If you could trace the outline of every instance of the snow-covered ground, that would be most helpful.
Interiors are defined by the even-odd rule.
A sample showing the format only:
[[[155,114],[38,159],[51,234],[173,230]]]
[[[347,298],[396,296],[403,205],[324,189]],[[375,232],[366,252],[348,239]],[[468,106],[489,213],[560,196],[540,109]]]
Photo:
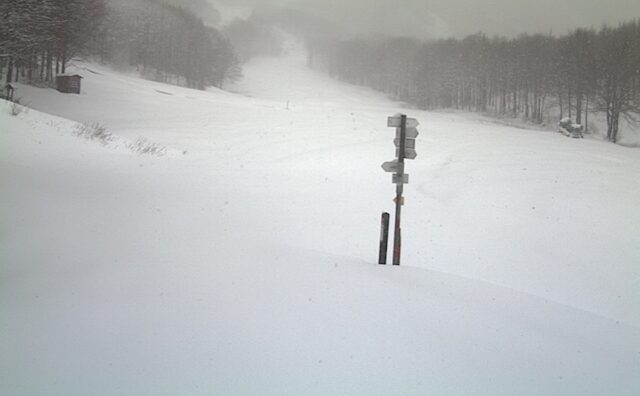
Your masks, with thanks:
[[[7,102],[0,105],[0,395],[55,394],[292,394],[492,394],[632,395],[640,393],[640,191],[640,151],[590,139],[574,140],[555,133],[500,126],[474,115],[416,112],[366,89],[345,85],[304,68],[304,55],[292,48],[288,57],[256,59],[244,69],[245,77],[230,93],[217,90],[200,92],[142,80],[91,64],[77,64],[83,79],[83,95],[76,96],[20,85],[17,94],[34,109],[12,117]],[[393,158],[393,131],[386,127],[386,117],[402,110],[421,121],[417,159],[406,166],[410,175],[403,221],[403,266],[376,265],[380,212],[392,210],[393,186],[379,164]],[[77,122],[102,124],[117,138],[106,145],[75,135]],[[137,155],[126,147],[141,136],[167,148],[165,156]]]

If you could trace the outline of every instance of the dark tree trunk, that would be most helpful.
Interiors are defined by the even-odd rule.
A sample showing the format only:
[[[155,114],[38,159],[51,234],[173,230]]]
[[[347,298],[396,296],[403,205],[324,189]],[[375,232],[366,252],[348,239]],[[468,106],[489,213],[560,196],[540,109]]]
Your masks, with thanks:
[[[578,94],[577,96],[576,94],[576,124],[582,124],[582,108],[583,104],[582,103],[582,94]]]
[[[62,74],[65,74],[66,72],[67,52],[67,50],[66,45],[63,49],[61,57],[61,70]]]
[[[13,82],[13,57],[9,57],[8,64],[6,80],[7,85],[8,84],[12,82]]]
[[[589,95],[586,95],[585,114],[585,120],[584,131],[587,132],[588,128],[588,124],[589,106]]]
[[[47,60],[46,65],[47,63],[46,70],[46,81],[50,81],[54,78],[52,77],[53,63],[53,55],[50,50],[49,50],[47,54]]]

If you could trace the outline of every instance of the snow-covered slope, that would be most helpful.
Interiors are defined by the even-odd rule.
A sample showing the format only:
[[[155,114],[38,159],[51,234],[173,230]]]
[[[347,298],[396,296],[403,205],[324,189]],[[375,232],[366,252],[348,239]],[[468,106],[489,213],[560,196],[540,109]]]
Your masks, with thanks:
[[[199,92],[145,81],[94,65],[78,64],[83,79],[84,95],[72,96],[20,85],[17,93],[35,109],[12,118],[8,104],[0,104],[0,216],[3,227],[0,243],[0,394],[636,394],[640,389],[640,274],[640,214],[639,151],[591,140],[572,140],[558,134],[499,126],[471,115],[421,112],[406,109],[369,90],[344,85],[304,68],[304,56],[294,49],[283,59],[257,59],[245,68],[246,79],[233,88],[236,94],[214,90]],[[393,156],[392,131],[386,127],[386,116],[403,110],[422,122],[417,159],[406,166],[412,181],[406,189],[403,267],[376,266],[380,211],[392,209],[393,187],[379,165]],[[106,145],[74,135],[77,126],[71,120],[105,125],[118,139]],[[165,156],[136,155],[126,146],[141,136],[168,147]]]

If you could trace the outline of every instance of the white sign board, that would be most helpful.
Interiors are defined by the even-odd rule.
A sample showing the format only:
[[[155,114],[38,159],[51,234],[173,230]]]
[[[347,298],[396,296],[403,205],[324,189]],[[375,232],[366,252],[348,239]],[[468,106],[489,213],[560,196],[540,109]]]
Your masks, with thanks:
[[[408,184],[409,182],[409,176],[408,174],[396,175],[398,174],[393,174],[392,177],[392,183],[395,184]]]
[[[414,139],[407,139],[409,138],[405,139],[405,148],[410,149],[415,149],[416,147],[416,140]],[[399,138],[395,138],[394,141],[395,146],[398,147],[400,146],[400,140]]]
[[[386,162],[382,164],[382,169],[386,172],[401,173],[404,171],[403,168],[397,160],[393,160],[393,161]]]
[[[395,127],[400,128],[401,126],[401,116],[390,116],[392,117],[388,117],[388,127]],[[419,122],[414,118],[407,118],[406,121],[406,128],[416,128],[419,126]]]
[[[415,128],[407,128],[406,131],[406,138],[409,139],[414,139],[418,137],[419,133],[417,129]],[[401,135],[400,129],[399,127],[396,132],[396,138],[400,138],[400,133]]]
[[[414,159],[417,157],[417,152],[413,149],[409,148],[405,148],[405,159],[413,160]],[[400,150],[396,149],[396,156],[399,156],[399,151]]]

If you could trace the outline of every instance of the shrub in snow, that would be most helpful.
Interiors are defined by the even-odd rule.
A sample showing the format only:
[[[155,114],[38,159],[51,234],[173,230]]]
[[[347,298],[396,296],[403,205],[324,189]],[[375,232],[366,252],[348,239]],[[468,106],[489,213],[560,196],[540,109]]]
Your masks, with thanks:
[[[127,146],[131,151],[140,155],[145,155],[143,154],[151,155],[162,156],[166,154],[166,147],[150,141],[146,138],[142,137],[138,137],[136,141],[128,143]]]
[[[11,107],[10,112],[12,116],[17,116],[23,112],[24,108],[20,103],[20,99],[15,99],[12,103]]]
[[[74,133],[77,136],[83,137],[90,140],[96,140],[105,145],[114,140],[112,133],[107,132],[106,127],[98,123],[88,124],[84,124],[77,124]]]

